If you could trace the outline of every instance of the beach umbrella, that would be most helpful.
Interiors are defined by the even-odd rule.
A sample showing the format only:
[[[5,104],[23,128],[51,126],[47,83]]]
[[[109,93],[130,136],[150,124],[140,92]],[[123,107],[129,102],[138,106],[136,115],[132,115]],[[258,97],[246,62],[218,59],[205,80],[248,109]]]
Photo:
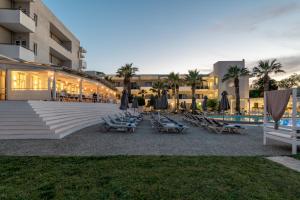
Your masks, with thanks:
[[[201,106],[202,106],[202,110],[205,111],[207,111],[207,103],[208,97],[206,96],[204,96],[204,99]]]
[[[134,110],[134,112],[136,108],[137,110],[138,106],[138,101],[137,97],[135,97],[133,98],[132,107]]]
[[[160,109],[168,109],[168,95],[166,90],[163,90],[160,103],[161,105],[160,104]]]
[[[221,95],[222,96],[221,99],[219,107],[220,105],[220,109],[223,113],[223,122],[224,120],[224,112],[230,109],[230,106],[229,101],[227,95],[228,95],[227,91],[223,91]]]
[[[129,101],[128,98],[128,94],[126,90],[123,90],[121,100],[120,109],[123,110],[127,110],[128,109],[128,105]]]

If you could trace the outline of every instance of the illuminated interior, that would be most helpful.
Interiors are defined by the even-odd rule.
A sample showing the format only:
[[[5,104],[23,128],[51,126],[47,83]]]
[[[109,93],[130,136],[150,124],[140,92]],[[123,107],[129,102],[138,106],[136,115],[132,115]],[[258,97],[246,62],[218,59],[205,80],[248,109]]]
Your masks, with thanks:
[[[48,72],[46,71],[39,71],[41,72],[33,71],[11,71],[11,89],[14,90],[48,90]]]

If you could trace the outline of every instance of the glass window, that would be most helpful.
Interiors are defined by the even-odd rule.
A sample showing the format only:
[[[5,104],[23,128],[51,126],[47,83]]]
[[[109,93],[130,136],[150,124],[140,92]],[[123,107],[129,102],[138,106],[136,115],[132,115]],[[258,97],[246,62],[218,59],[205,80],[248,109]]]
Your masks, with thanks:
[[[12,71],[11,74],[11,89],[20,90],[48,90],[48,74],[43,72],[22,71]]]
[[[25,89],[26,87],[26,74],[21,72],[12,72],[12,74],[13,80],[12,78],[13,84],[13,89]]]
[[[32,84],[31,88],[35,90],[42,89],[42,82],[40,77],[35,75],[32,75],[31,80],[31,84]]]

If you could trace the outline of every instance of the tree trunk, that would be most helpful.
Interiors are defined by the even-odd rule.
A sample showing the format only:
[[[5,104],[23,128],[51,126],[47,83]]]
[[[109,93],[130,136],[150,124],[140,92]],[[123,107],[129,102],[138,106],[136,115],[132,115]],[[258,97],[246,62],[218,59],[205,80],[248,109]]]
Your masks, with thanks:
[[[269,89],[270,86],[269,85],[270,79],[268,75],[265,75],[263,79],[264,81],[264,91],[269,91],[270,87]]]
[[[177,98],[176,106],[177,111],[179,108],[179,86],[176,86],[176,100]]]
[[[192,104],[193,106],[193,103],[196,101],[195,96],[195,85],[192,85]],[[192,106],[192,112],[194,115],[195,111],[195,108]]]
[[[241,114],[240,109],[240,99],[239,84],[239,80],[237,77],[234,81],[235,88],[236,104],[236,112],[239,116]]]

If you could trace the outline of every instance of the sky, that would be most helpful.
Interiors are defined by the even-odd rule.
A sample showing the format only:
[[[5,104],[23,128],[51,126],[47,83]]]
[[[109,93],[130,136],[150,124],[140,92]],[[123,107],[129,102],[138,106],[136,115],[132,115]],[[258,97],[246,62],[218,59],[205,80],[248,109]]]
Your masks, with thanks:
[[[286,74],[274,78],[282,78],[292,73],[300,72],[300,0],[253,0],[249,1],[231,0],[107,0],[44,0],[44,2],[54,13],[75,35],[81,41],[81,45],[88,50],[87,56],[88,70],[95,70],[110,74],[115,73],[118,68],[127,63],[132,63],[139,68],[139,74],[152,73],[168,73],[172,71],[186,74],[188,70],[197,68],[203,73],[211,72],[214,63],[221,60],[246,60],[246,65],[250,68],[256,65],[258,60],[277,58],[284,66]]]

